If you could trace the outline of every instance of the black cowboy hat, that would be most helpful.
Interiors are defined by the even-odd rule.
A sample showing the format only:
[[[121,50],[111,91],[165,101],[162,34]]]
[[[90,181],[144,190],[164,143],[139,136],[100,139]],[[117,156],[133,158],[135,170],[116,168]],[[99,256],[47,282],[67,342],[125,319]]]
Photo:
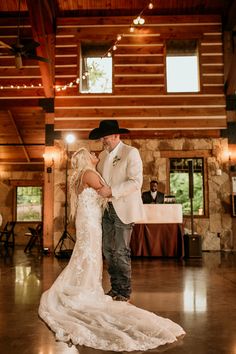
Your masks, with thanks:
[[[119,128],[118,121],[116,120],[102,120],[99,125],[99,127],[92,130],[89,135],[89,139],[92,140],[96,140],[109,135],[116,134],[124,134],[129,133],[129,130],[125,128]]]

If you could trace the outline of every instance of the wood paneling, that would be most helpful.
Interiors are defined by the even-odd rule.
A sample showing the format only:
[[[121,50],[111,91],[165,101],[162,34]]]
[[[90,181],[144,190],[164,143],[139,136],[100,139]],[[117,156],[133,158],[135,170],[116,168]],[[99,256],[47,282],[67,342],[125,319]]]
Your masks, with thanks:
[[[98,17],[85,17],[57,18],[57,33],[55,45],[55,85],[67,85],[73,81],[73,86],[59,92],[55,90],[55,130],[74,130],[82,136],[87,136],[89,131],[98,125],[98,120],[113,118],[119,120],[121,125],[131,129],[131,137],[180,136],[219,136],[219,131],[226,127],[226,120],[223,67],[223,59],[221,23],[221,17],[216,15],[164,16],[145,16],[145,25],[136,28],[134,33],[129,33],[129,27],[131,23],[130,16]],[[5,56],[0,56],[0,86],[5,86],[4,90],[0,90],[0,108],[3,112],[0,117],[5,130],[11,132],[11,123],[6,112],[10,107],[23,142],[30,144],[35,142],[39,144],[45,141],[45,114],[39,106],[39,99],[45,97],[42,85],[41,73],[37,62],[29,59],[23,59],[24,67],[20,70],[16,70],[14,56],[9,56],[6,61]],[[199,53],[201,88],[200,93],[170,94],[166,92],[165,65],[165,43],[168,38],[181,39],[197,39],[199,44]],[[80,43],[107,43],[112,46],[118,34],[122,34],[122,39],[117,44],[117,50],[113,52],[113,93],[104,95],[90,94],[81,94],[75,81],[79,74],[80,58]],[[8,31],[9,39],[8,43],[14,43],[16,38],[16,19],[0,23],[0,39],[7,41],[6,31],[2,26],[10,26]],[[41,146],[27,147],[30,160],[36,159],[37,153],[41,152]],[[28,19],[24,17],[25,33],[29,38],[33,35]],[[16,134],[4,131],[5,138],[12,142],[18,142]],[[23,149],[18,147],[15,155],[24,160],[26,155],[17,153]]]
[[[186,119],[163,119],[153,120],[138,119],[134,117],[133,119],[127,119],[120,121],[122,127],[131,129],[136,130],[141,130],[146,129],[151,130],[162,129],[166,130],[166,126],[168,126],[169,130],[174,129],[174,130],[179,129],[180,124],[182,129],[189,129],[190,122]],[[88,120],[79,120],[81,119],[74,120],[69,120],[56,121],[55,124],[56,129],[61,130],[69,129],[82,130],[90,130],[98,125],[98,121]],[[191,122],[191,129],[208,129],[210,128],[221,129],[225,127],[225,123],[224,118],[220,119],[213,119],[209,120],[208,118],[204,119],[193,119]]]
[[[148,139],[159,138],[163,139],[184,138],[220,138],[220,133],[219,129],[187,130],[161,130],[150,130],[144,131],[143,129],[141,130],[130,130],[130,133],[126,136],[121,136],[125,139]],[[74,132],[77,140],[84,139],[88,139],[89,133],[88,131],[76,130]]]
[[[224,85],[224,60],[222,48],[222,17],[230,10],[229,1],[206,1],[202,7],[202,0],[181,1],[177,0],[155,0],[152,12],[146,8],[143,14],[145,18],[145,25],[137,27],[134,33],[130,33],[129,28],[133,19],[146,5],[143,0],[96,1],[92,0],[61,0],[36,2],[32,0],[21,0],[20,38],[32,38],[41,43],[43,50],[45,44],[49,44],[48,53],[51,58],[51,67],[48,74],[50,85],[46,82],[47,76],[37,61],[23,58],[23,68],[19,70],[15,68],[15,58],[5,49],[1,47],[0,64],[0,142],[18,142],[20,135],[23,142],[40,144],[45,141],[45,113],[40,106],[40,98],[56,96],[55,105],[55,129],[71,130],[75,129],[79,137],[87,137],[88,131],[98,125],[99,120],[105,118],[114,118],[119,120],[121,124],[131,129],[131,138],[154,137],[220,137],[220,128],[226,127],[226,119]],[[71,81],[75,82],[80,70],[80,61],[79,50],[81,42],[92,43],[105,42],[112,46],[118,33],[122,38],[113,54],[113,93],[105,95],[81,94],[76,84],[62,91],[54,91],[52,84],[55,69],[55,85],[68,85]],[[199,44],[199,52],[201,92],[193,94],[170,94],[166,93],[165,64],[165,40],[170,39],[196,39]],[[1,1],[0,40],[10,44],[16,43],[18,16],[18,0]],[[7,157],[13,162],[16,157],[26,161],[26,155],[20,147],[9,149],[2,146]],[[42,146],[26,146],[30,162],[39,158],[42,163]],[[34,18],[35,9],[41,2],[46,12]],[[54,45],[52,24],[57,25],[55,46],[55,68],[54,65],[54,52],[50,50]],[[18,132],[13,129],[9,113],[9,108],[14,119]],[[45,92],[45,86],[50,86],[50,91]],[[231,12],[228,18],[234,18]],[[10,11],[9,17],[5,16]]]
[[[122,125],[135,131],[143,130],[143,132],[163,130],[182,130],[197,129],[210,131],[226,127],[225,97],[223,91],[223,62],[221,20],[219,16],[188,16],[164,17],[154,16],[152,17],[145,17],[146,21],[144,26],[135,29],[134,33],[129,32],[130,19],[125,17],[103,18],[67,18],[58,19],[58,37],[56,51],[56,65],[62,62],[60,55],[67,55],[66,60],[75,63],[73,55],[77,53],[76,42],[92,43],[102,41],[109,42],[111,38],[115,41],[117,34],[122,34],[122,39],[117,44],[117,49],[113,54],[113,77],[114,81],[113,94],[109,95],[79,94],[79,88],[67,89],[65,93],[57,92],[55,103],[55,129],[89,131],[98,125],[98,120],[108,118],[121,119]],[[199,43],[200,67],[202,92],[189,94],[167,94],[165,86],[165,41],[169,38],[196,38]],[[65,85],[70,79],[79,75],[74,66],[67,69],[68,78],[63,77],[64,67],[56,67],[56,84]]]
[[[74,109],[70,108],[66,109],[62,108],[63,109],[57,108],[55,112],[56,117],[55,120],[68,120],[65,118],[76,118],[76,120],[89,119],[96,119],[100,120],[104,118],[112,117],[115,119],[125,119],[129,118],[138,119],[147,119],[172,118],[180,118],[189,120],[194,119],[209,118],[207,119],[216,118],[221,118],[221,119],[225,117],[225,112],[224,108],[181,108],[180,110],[176,110],[176,108],[164,107],[166,108],[152,108],[148,109],[144,107],[127,108],[127,107],[122,108],[118,107],[87,108],[86,109],[77,107]]]

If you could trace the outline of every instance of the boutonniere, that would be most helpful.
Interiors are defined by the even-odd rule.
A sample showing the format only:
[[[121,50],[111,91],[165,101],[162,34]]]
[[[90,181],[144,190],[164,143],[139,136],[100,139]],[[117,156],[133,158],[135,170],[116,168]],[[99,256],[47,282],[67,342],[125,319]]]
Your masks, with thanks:
[[[120,157],[116,156],[112,159],[114,160],[112,162],[113,166],[114,166],[120,161]]]

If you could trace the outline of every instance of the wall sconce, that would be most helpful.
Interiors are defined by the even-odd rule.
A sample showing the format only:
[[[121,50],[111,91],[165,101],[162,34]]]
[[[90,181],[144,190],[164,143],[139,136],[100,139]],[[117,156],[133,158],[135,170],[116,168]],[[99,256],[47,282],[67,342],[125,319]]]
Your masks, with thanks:
[[[52,173],[52,166],[48,166],[50,167],[47,167],[46,171],[48,172],[46,173]]]
[[[48,152],[48,153],[43,154],[44,159],[46,168],[46,171],[48,175],[48,184],[50,181],[50,175],[52,172],[52,168],[54,164],[54,156],[53,154]]]
[[[234,164],[234,160],[235,156],[234,155],[232,160],[232,152],[230,151],[228,152],[229,166],[229,170],[232,172],[236,172],[236,165]],[[233,164],[232,162],[233,159]]]

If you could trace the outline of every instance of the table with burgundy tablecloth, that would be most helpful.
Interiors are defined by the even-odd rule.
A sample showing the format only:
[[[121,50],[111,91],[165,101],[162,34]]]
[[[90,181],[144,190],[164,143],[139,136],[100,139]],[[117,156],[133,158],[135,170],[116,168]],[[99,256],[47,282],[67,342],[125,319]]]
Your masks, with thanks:
[[[144,205],[145,213],[145,218],[134,225],[131,238],[131,252],[132,256],[139,256],[174,257],[179,258],[184,256],[183,227],[182,223],[183,219],[182,212],[182,206],[178,204],[149,204]]]
[[[182,224],[135,224],[133,230],[131,240],[131,252],[132,256],[169,257],[173,257],[180,258],[184,256],[184,246],[182,228]]]

